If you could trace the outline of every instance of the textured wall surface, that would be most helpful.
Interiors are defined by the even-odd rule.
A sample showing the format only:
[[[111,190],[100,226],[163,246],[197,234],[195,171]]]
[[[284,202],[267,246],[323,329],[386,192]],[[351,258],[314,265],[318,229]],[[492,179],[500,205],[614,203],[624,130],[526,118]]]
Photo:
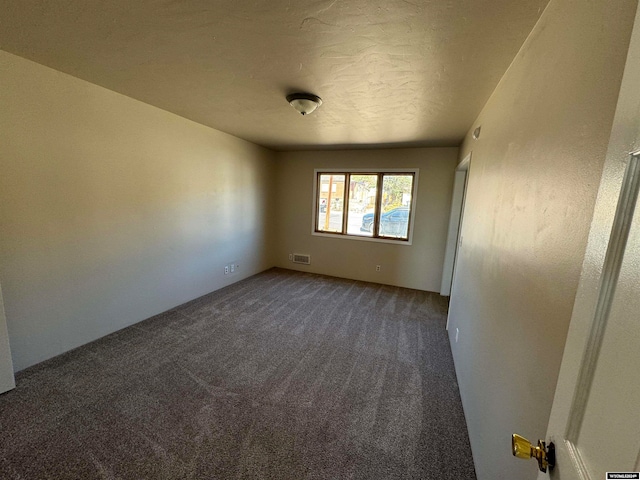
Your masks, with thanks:
[[[15,56],[0,51],[0,129],[2,136],[0,159],[0,273],[15,369],[19,370],[223,286],[270,267],[271,227],[268,219],[272,209],[273,153],[247,142]],[[236,261],[241,267],[234,275],[224,275],[224,265]]]
[[[277,163],[277,226],[275,260],[276,266],[436,292],[440,289],[454,175],[458,152],[458,148],[433,148],[428,149],[359,150],[322,152],[295,152],[279,153]],[[314,169],[322,168],[350,169],[403,168],[419,168],[419,180],[412,245],[382,243],[342,238],[330,238],[311,235],[312,226]],[[312,254],[312,264],[308,266],[297,265],[287,260],[290,253]],[[375,272],[375,265],[381,265],[381,272]]]
[[[619,90],[636,4],[635,0],[596,1],[552,0],[473,127],[483,126],[479,141],[467,136],[460,155],[473,151],[460,253],[450,308],[450,337],[479,480],[536,478],[535,465],[512,458],[508,439],[514,431],[533,439],[544,438],[584,255],[586,242]]]

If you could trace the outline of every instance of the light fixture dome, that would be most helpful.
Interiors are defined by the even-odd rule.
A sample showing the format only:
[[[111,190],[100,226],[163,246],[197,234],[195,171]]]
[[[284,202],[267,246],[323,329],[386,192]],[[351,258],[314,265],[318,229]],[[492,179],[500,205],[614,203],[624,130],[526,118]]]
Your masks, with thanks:
[[[293,108],[295,108],[300,114],[305,115],[309,114],[316,110],[322,103],[321,98],[315,95],[307,93],[294,93],[287,96],[286,98]]]

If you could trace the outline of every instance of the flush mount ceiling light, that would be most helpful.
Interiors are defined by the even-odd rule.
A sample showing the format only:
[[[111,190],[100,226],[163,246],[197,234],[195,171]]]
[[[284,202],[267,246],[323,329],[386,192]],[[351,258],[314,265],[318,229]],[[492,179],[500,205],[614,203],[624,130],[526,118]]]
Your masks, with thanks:
[[[309,114],[316,110],[322,103],[321,98],[315,95],[307,93],[294,93],[287,96],[286,98],[293,108],[303,115]]]

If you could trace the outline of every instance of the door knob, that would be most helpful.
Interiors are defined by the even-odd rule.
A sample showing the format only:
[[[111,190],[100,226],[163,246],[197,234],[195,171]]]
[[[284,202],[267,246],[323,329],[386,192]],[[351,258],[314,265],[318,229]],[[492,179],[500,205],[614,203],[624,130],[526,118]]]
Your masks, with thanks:
[[[512,434],[512,452],[515,457],[523,459],[535,458],[538,462],[539,470],[542,472],[546,472],[548,466],[549,470],[553,470],[556,461],[555,454],[555,446],[553,442],[549,443],[548,448],[544,442],[538,439],[538,444],[536,448],[525,438],[517,434]]]

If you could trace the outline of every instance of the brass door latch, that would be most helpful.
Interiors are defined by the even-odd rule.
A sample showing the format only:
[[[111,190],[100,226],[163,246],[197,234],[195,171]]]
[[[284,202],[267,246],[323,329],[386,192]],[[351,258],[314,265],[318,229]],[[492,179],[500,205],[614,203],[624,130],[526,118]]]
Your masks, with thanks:
[[[551,441],[547,447],[544,441],[538,440],[538,444],[536,448],[525,438],[517,434],[512,434],[512,452],[515,457],[523,459],[535,458],[538,462],[539,470],[546,473],[548,468],[552,471],[556,463],[555,452],[555,445]]]

